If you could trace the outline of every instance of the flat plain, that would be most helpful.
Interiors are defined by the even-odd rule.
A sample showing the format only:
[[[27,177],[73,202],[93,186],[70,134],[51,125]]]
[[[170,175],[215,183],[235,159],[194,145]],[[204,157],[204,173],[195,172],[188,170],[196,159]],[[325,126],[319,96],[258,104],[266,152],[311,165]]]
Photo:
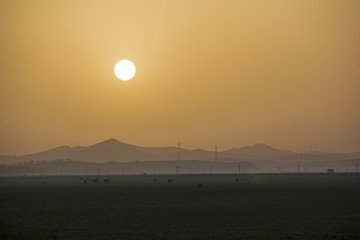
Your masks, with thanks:
[[[276,174],[214,175],[181,175],[177,177],[173,175],[105,176],[40,176],[0,177],[0,239],[156,239],[360,239],[360,174]],[[109,179],[110,183],[103,183],[105,178]],[[98,183],[91,180],[99,177]],[[88,178],[87,184],[83,182]]]

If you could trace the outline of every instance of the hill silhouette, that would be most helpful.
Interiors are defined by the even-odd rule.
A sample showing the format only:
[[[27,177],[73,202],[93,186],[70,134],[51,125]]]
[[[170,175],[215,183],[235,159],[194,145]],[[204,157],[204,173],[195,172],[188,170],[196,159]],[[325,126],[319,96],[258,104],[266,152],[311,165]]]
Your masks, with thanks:
[[[226,151],[223,153],[238,155],[245,155],[251,157],[252,157],[259,159],[270,159],[289,158],[296,156],[298,153],[293,152],[289,151],[276,149],[272,147],[262,143],[261,143],[251,146],[247,146],[239,148],[233,148]]]
[[[97,162],[119,162],[142,161],[177,160],[178,148],[176,147],[146,147],[128,144],[112,138],[86,147],[82,146],[72,147],[65,145],[47,150],[42,152],[15,157],[14,156],[11,161],[51,160],[60,159],[71,159],[76,161]],[[298,154],[292,152],[280,150],[271,147],[264,144],[256,144],[253,146],[248,146],[241,148],[234,148],[222,152],[218,152],[218,160],[229,161],[240,159],[247,160],[270,158],[292,154]],[[181,160],[205,160],[214,159],[214,152],[212,151],[198,149],[190,150],[181,148]]]
[[[177,147],[145,147],[125,143],[113,138],[88,146],[80,146],[72,147],[65,145],[54,148],[41,152],[19,156],[0,156],[0,164],[13,164],[34,161],[52,161],[60,159],[66,160],[68,159],[79,162],[103,163],[116,162],[122,163],[138,161],[144,162],[153,161],[168,161],[177,160],[178,152]],[[251,163],[263,169],[277,169],[281,168],[286,169],[294,168],[298,164],[324,168],[335,166],[340,166],[344,169],[350,166],[354,167],[360,160],[360,153],[330,153],[314,152],[298,153],[286,150],[277,149],[262,143],[251,146],[246,146],[237,148],[233,148],[223,151],[218,151],[218,162],[246,162]],[[214,152],[206,150],[196,149],[192,150],[181,148],[181,160],[191,160],[214,161]]]

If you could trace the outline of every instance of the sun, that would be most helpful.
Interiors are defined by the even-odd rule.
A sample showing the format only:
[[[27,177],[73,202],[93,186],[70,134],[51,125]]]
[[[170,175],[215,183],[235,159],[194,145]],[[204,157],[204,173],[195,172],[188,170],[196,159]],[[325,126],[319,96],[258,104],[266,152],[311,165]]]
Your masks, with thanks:
[[[131,79],[134,77],[136,70],[135,66],[131,61],[127,60],[122,60],[118,62],[117,62],[114,68],[114,72],[117,78],[118,78],[121,80],[126,81]]]

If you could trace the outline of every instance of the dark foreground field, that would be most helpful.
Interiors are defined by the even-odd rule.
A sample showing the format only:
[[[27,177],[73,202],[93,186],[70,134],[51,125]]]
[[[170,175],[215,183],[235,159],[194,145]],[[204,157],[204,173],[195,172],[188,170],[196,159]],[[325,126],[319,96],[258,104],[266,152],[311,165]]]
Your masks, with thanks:
[[[236,175],[188,176],[171,177],[174,183],[167,183],[168,176],[155,176],[158,180],[154,183],[154,176],[110,176],[110,184],[92,182],[85,184],[76,177],[69,176],[57,177],[0,177],[0,239],[360,239],[360,175],[322,175],[251,175],[240,177]],[[197,187],[199,183],[203,184],[201,188]]]

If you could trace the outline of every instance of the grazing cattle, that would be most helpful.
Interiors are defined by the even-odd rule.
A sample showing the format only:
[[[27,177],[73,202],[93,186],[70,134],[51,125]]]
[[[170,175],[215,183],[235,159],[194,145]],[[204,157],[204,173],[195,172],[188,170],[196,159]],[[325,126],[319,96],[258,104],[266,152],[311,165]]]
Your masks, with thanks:
[[[82,181],[85,183],[83,184],[87,184],[87,180]]]
[[[202,184],[200,183],[198,183],[198,188],[202,188]]]
[[[168,178],[167,183],[173,183],[172,179]]]
[[[110,180],[108,179],[104,179],[103,182],[106,183],[110,183]]]
[[[99,181],[99,179],[97,178],[91,180],[95,183],[98,183]]]

